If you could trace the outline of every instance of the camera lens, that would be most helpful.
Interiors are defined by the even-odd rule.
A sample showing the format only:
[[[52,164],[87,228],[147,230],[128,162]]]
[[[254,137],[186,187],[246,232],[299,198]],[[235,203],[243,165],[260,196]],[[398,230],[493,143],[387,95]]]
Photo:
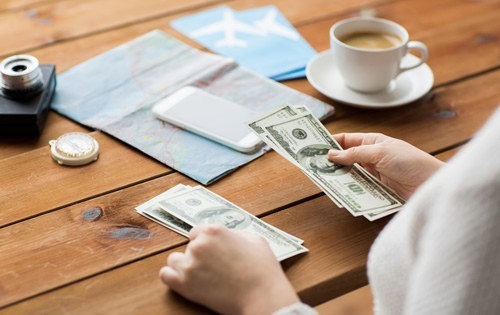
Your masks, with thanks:
[[[5,96],[13,98],[27,96],[40,92],[43,87],[43,77],[40,69],[38,60],[34,57],[29,55],[14,55],[3,60],[0,64],[0,71],[1,75],[0,86],[0,93]]]

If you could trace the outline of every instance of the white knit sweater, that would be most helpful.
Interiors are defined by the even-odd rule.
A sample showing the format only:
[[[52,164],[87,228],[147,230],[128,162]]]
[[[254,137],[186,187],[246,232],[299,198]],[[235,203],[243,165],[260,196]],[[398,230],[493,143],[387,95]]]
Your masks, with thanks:
[[[371,250],[368,263],[369,277],[375,300],[375,314],[455,314],[500,314],[500,110],[487,123],[474,139],[415,193],[402,211],[389,223],[376,240]]]
[[[369,279],[374,296],[375,315],[409,315],[420,314],[443,315],[500,314],[500,109],[471,142],[419,189],[402,210],[383,230],[372,247],[368,263]],[[317,314],[314,310],[304,305],[296,304],[275,313],[280,315],[299,314]]]

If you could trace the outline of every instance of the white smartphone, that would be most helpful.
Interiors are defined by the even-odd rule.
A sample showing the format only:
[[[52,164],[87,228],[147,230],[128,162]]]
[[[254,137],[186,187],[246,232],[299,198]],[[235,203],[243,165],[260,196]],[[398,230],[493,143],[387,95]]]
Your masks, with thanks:
[[[195,87],[188,86],[180,89],[153,106],[153,113],[159,118],[163,120],[187,130],[205,137],[239,151],[248,153],[257,149],[263,143],[246,125],[257,113],[235,103],[230,102]]]

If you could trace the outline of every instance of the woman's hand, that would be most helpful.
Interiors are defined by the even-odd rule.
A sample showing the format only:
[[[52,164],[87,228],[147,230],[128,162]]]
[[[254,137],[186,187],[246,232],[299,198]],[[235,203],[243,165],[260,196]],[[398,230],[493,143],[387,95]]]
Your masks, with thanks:
[[[350,165],[354,163],[358,163],[405,199],[409,198],[423,182],[427,180],[431,175],[445,163],[437,159],[423,151],[403,141],[380,134],[376,133],[347,133],[343,134],[334,135],[335,138],[344,149],[343,151],[330,150],[328,154],[329,160],[335,163],[345,165]]]
[[[160,276],[163,282],[172,289],[188,299],[208,307],[222,314],[270,314],[283,307],[300,301],[293,288],[285,276],[279,263],[276,259],[269,246],[263,238],[243,231],[231,230],[221,225],[200,225],[192,229],[190,233],[191,240],[186,249],[185,253],[176,252],[171,254],[167,260],[167,266],[161,269]]]

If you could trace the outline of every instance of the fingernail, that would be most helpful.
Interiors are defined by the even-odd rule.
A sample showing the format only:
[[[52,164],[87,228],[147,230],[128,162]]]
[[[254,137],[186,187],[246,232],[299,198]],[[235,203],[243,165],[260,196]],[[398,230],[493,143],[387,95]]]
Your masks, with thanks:
[[[337,156],[341,153],[340,152],[339,150],[330,149],[328,152],[328,156],[333,157]]]

